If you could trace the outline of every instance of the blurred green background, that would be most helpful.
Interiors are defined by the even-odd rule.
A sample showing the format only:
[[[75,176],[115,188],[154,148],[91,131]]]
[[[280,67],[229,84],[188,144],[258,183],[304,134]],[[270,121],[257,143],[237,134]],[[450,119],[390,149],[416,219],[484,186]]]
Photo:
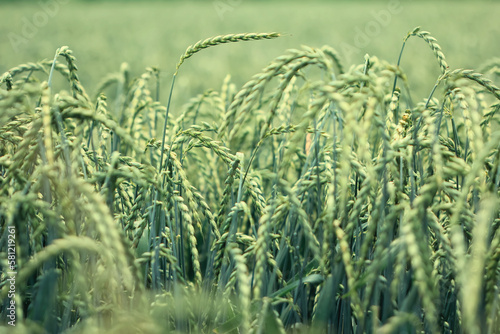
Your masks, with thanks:
[[[140,75],[147,66],[155,66],[161,69],[161,102],[165,103],[171,78],[179,57],[188,46],[199,40],[215,35],[244,32],[281,32],[284,36],[276,40],[240,43],[208,49],[186,61],[181,70],[174,93],[187,98],[211,88],[217,89],[226,75],[230,73],[234,82],[240,86],[273,60],[290,48],[298,48],[303,44],[315,47],[330,45],[339,51],[346,66],[362,63],[366,52],[393,63],[397,61],[403,38],[416,26],[431,32],[441,46],[451,68],[478,68],[485,62],[499,54],[500,26],[498,22],[500,3],[484,1],[313,1],[309,2],[224,0],[220,1],[77,1],[68,0],[17,1],[1,1],[0,42],[2,53],[0,60],[0,74],[19,64],[53,58],[55,49],[66,44],[75,52],[81,81],[89,93],[106,74],[118,71],[122,62],[128,62],[133,75]],[[424,97],[431,89],[439,73],[439,69],[431,51],[423,41],[415,38],[409,41],[403,57],[402,67],[407,72],[412,90]]]

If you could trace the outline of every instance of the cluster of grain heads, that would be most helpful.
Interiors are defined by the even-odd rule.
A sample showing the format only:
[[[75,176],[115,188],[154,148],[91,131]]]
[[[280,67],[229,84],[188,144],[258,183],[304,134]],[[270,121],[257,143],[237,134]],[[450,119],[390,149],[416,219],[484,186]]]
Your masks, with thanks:
[[[6,242],[8,226],[16,227],[17,332],[85,333],[112,332],[320,333],[355,332],[496,333],[500,319],[499,294],[500,236],[499,196],[500,176],[500,90],[488,76],[498,70],[498,61],[489,62],[480,71],[449,69],[439,44],[429,33],[416,28],[405,37],[403,47],[413,35],[426,41],[442,70],[428,96],[414,103],[405,73],[400,66],[403,48],[396,66],[367,54],[363,63],[346,68],[332,47],[294,49],[277,58],[238,90],[227,76],[220,90],[211,89],[190,99],[181,109],[169,111],[174,81],[183,62],[203,49],[225,43],[276,38],[279,33],[226,35],[209,38],[190,46],[177,63],[167,105],[160,105],[159,70],[152,67],[133,80],[127,64],[101,80],[91,99],[79,80],[76,60],[68,46],[57,50],[54,60],[19,65],[0,77],[0,248],[2,315],[10,298],[4,269],[7,264]],[[69,84],[68,90],[54,90],[58,72]]]
[[[95,114],[90,108],[89,99],[79,81],[74,56],[66,46],[57,51],[55,60],[49,63],[27,64],[13,68],[5,78],[10,88],[6,95],[2,95],[2,136],[2,147],[1,210],[2,236],[6,237],[7,225],[16,229],[16,282],[17,320],[37,320],[32,325],[48,332],[62,332],[75,324],[76,320],[97,315],[101,324],[112,318],[114,308],[127,308],[130,298],[136,299],[136,294],[141,291],[138,268],[134,264],[135,259],[112,215],[114,205],[112,196],[114,189],[113,170],[117,168],[117,162],[108,170],[109,180],[98,185],[95,179],[99,161],[105,166],[106,161],[101,160],[94,154],[91,158],[85,148],[84,138],[89,119],[96,123],[102,122],[116,128],[110,119]],[[55,70],[59,70],[70,81],[72,96],[63,91],[53,95],[49,89]],[[40,70],[48,75],[48,81],[37,84],[32,73]],[[65,58],[67,65],[56,63],[59,55]],[[7,299],[8,291],[3,285],[2,294],[3,300]],[[21,75],[27,72],[27,77],[18,80]]]

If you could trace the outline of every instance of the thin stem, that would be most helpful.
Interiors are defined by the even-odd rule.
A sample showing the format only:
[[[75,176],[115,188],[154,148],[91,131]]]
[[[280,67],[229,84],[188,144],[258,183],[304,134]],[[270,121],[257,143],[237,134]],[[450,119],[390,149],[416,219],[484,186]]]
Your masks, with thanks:
[[[171,101],[173,89],[174,87],[176,76],[177,74],[175,73],[172,80],[171,87],[168,100],[167,105],[164,123],[164,127],[163,132],[161,149],[160,156],[160,165],[158,171],[161,172],[163,165],[163,159],[165,144],[167,125],[168,127],[168,119]]]

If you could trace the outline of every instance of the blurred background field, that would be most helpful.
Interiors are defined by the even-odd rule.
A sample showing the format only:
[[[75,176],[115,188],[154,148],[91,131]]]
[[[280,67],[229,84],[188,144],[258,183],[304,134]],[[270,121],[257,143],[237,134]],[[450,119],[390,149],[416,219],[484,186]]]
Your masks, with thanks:
[[[229,45],[209,49],[184,64],[174,94],[180,96],[173,101],[185,101],[196,94],[211,88],[218,88],[229,72],[238,88],[274,59],[290,48],[298,48],[302,45],[318,47],[328,44],[339,51],[346,66],[362,63],[366,52],[393,63],[397,61],[402,42],[407,32],[417,26],[432,33],[438,40],[451,68],[476,68],[499,53],[500,26],[497,22],[500,11],[500,3],[476,1],[327,1],[311,2],[275,1],[210,1],[148,2],[138,1],[86,2],[53,0],[44,2],[32,1],[0,2],[2,17],[0,24],[2,57],[0,63],[0,74],[19,64],[52,58],[57,47],[68,45],[77,57],[80,79],[90,92],[106,74],[119,71],[122,62],[128,62],[133,76],[140,75],[148,65],[161,69],[161,102],[165,103],[172,74],[179,57],[188,46],[201,39],[220,34],[246,32],[280,32],[285,36],[277,40]],[[408,75],[411,87],[419,99],[427,95],[439,74],[439,69],[430,50],[419,40],[412,40],[407,46],[401,65]],[[51,12],[46,23],[43,19],[43,3],[50,6]],[[386,17],[380,16],[382,12],[389,12],[390,5],[397,9],[397,13]],[[368,29],[371,33],[368,39],[359,36]]]

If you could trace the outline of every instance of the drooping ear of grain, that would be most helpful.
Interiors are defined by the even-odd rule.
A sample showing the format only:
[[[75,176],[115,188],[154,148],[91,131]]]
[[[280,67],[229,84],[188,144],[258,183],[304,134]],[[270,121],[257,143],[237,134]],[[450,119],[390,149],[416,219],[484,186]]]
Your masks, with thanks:
[[[238,42],[243,41],[247,41],[269,39],[280,37],[280,34],[275,32],[270,33],[247,33],[235,34],[221,35],[201,40],[191,46],[189,46],[181,57],[176,66],[176,74],[180,67],[184,62],[188,58],[200,51],[209,47],[215,46],[221,44]]]

